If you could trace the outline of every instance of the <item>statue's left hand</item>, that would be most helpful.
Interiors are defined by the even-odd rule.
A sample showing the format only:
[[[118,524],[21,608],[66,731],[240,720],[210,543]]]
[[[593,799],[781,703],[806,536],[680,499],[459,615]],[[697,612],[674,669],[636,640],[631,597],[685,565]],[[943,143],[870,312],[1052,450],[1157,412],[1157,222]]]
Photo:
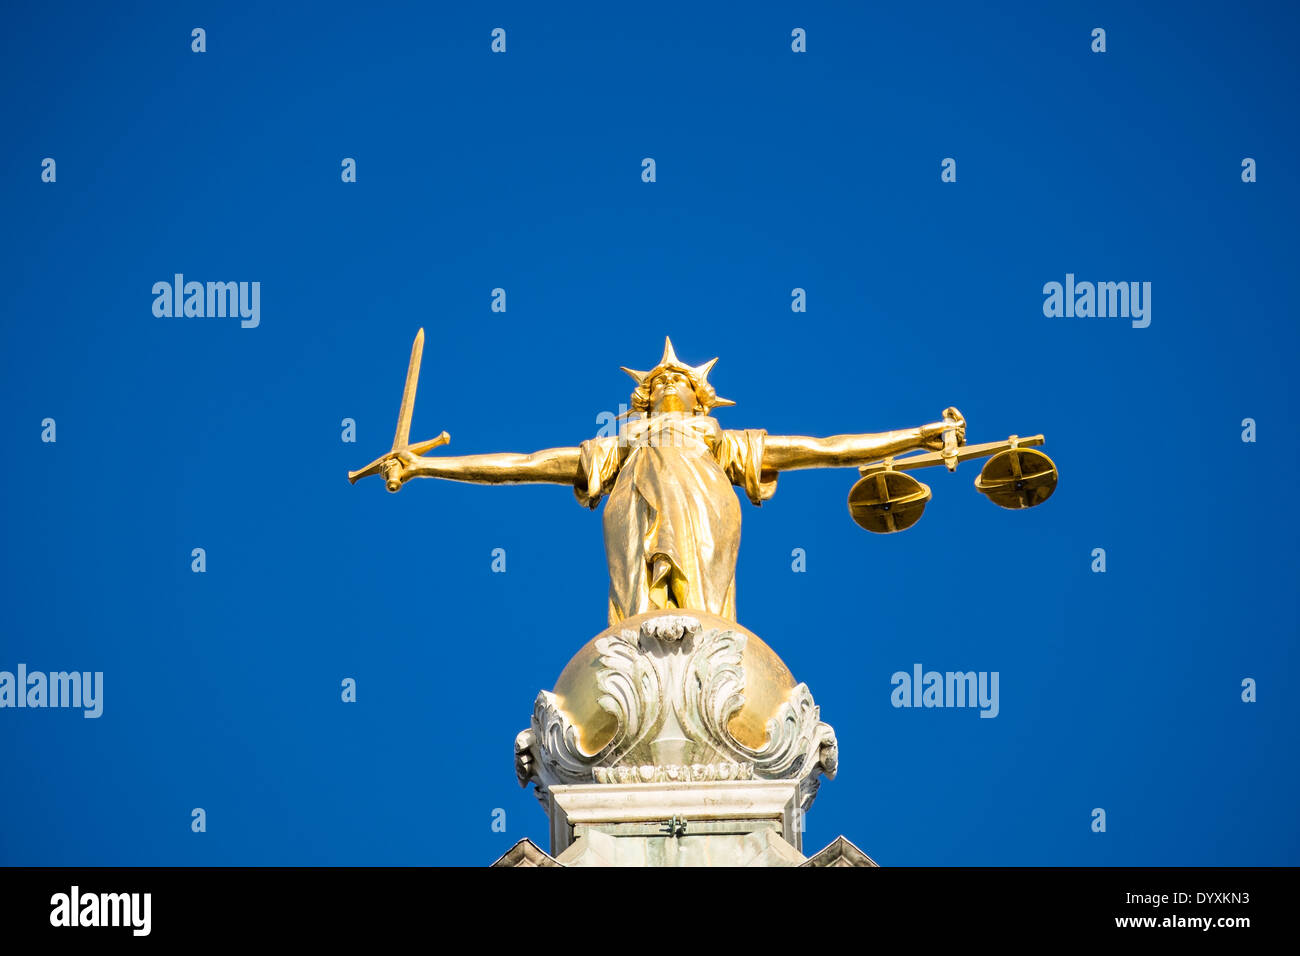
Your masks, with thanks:
[[[935,450],[942,450],[944,446],[944,433],[954,429],[958,446],[965,445],[966,421],[956,407],[949,407],[943,411],[943,420],[938,422],[926,425],[921,428],[923,446],[928,449]]]

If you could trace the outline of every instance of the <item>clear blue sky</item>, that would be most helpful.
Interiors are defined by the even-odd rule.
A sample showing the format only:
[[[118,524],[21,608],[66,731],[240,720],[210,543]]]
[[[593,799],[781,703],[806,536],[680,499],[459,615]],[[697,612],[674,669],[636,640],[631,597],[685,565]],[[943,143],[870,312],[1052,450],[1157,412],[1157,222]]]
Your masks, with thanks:
[[[572,653],[603,627],[607,585],[599,520],[562,487],[489,488],[424,481],[389,496],[376,478],[351,488],[344,476],[389,447],[412,334],[429,334],[412,438],[451,431],[451,452],[528,451],[589,438],[632,386],[618,366],[650,367],[669,333],[685,361],[713,358],[723,426],[815,435],[912,427],[958,405],[974,442],[1044,432],[1062,477],[1056,497],[1035,512],[1001,512],[971,489],[978,467],[927,475],[936,497],[920,524],[894,537],[866,534],[846,514],[852,470],[789,473],[761,510],[745,502],[738,613],[808,683],[839,738],[843,768],[808,815],[810,848],[844,834],[883,864],[1296,864],[1296,301],[1294,5],[971,4],[655,5],[270,5],[48,3],[10,10],[0,44],[1,430],[1,669],[104,671],[104,714],[0,709],[0,862],[32,864],[488,863],[524,835],[546,845],[545,816],[513,777],[512,741]],[[890,707],[891,673],[923,667],[1000,672],[1000,715]],[[151,286],[178,273],[199,281],[260,281],[261,323],[153,316]],[[1043,316],[1044,282],[1151,281],[1152,324]],[[358,703],[340,702],[342,678],[358,680]],[[489,52],[492,28],[507,29],[507,53]],[[790,312],[792,288],[807,289],[808,313]],[[942,158],[957,159],[958,182],[940,183]],[[207,29],[207,53],[191,53],[191,28]],[[490,572],[492,548],[506,548],[508,573]],[[342,158],[357,159],[358,182],[340,182]],[[1107,53],[1090,52],[1092,28],[1107,29]],[[790,51],[792,28],[807,30],[808,53]],[[1242,158],[1258,161],[1258,183],[1241,182]],[[208,832],[190,832],[192,808],[207,810]],[[507,289],[508,312],[489,311],[494,287]],[[1258,703],[1240,701],[1244,677],[1258,681]],[[207,573],[190,572],[194,547],[207,549]],[[657,160],[657,183],[641,182],[642,158]],[[1240,441],[1244,417],[1258,421],[1258,442]],[[41,183],[42,158],[57,160],[57,182]],[[1094,807],[1107,810],[1107,833],[1090,831]],[[57,420],[57,443],[41,442],[42,419]],[[806,549],[807,573],[791,572],[792,549]],[[339,440],[345,417],[357,421],[357,443]]]

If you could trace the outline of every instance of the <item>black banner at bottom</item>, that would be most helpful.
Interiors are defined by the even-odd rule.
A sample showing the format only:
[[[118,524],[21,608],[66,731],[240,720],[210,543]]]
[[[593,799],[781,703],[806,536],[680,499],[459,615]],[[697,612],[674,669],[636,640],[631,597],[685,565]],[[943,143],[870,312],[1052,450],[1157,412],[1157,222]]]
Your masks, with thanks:
[[[1286,931],[1285,905],[1295,874],[1290,869],[861,868],[857,879],[749,870],[701,870],[597,872],[512,877],[492,869],[391,868],[0,868],[0,929],[6,942],[37,936],[94,945],[110,938],[212,943],[288,938],[336,944],[397,939],[475,921],[476,931],[523,943],[571,945],[587,934],[636,931],[648,940],[705,926],[763,927],[764,942],[782,926],[804,938],[819,925],[886,940],[900,932],[926,944],[949,938],[999,940],[1128,936],[1179,945],[1197,938],[1230,944],[1260,931],[1270,936]]]

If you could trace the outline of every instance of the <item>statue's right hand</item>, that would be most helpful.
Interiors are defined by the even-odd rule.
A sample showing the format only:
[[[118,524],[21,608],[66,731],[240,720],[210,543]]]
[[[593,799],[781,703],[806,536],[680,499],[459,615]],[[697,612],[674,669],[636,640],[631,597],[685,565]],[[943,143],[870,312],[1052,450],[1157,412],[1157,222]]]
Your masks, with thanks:
[[[381,466],[381,473],[385,480],[386,487],[389,492],[396,493],[406,481],[413,477],[417,458],[414,454],[409,451],[403,450],[396,453]]]

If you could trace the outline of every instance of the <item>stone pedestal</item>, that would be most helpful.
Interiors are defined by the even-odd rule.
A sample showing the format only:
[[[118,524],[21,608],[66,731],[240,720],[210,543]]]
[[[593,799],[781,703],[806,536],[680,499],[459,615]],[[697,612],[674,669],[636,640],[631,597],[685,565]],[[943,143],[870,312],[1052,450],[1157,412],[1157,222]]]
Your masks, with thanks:
[[[803,861],[800,797],[797,784],[781,780],[704,783],[606,784],[579,786],[557,786],[550,789],[551,855],[566,865],[688,866],[697,865],[747,865],[760,857],[772,859],[774,865],[795,865]]]
[[[807,686],[796,682],[780,658],[756,636],[734,622],[701,612],[683,610],[642,614],[611,627],[587,643],[564,669],[553,691],[538,693],[531,726],[516,738],[516,772],[521,785],[532,783],[551,822],[551,854],[523,840],[497,865],[724,866],[875,865],[843,838],[810,860],[802,854],[803,815],[812,804],[822,777],[833,778],[839,756],[833,730],[824,722]]]

